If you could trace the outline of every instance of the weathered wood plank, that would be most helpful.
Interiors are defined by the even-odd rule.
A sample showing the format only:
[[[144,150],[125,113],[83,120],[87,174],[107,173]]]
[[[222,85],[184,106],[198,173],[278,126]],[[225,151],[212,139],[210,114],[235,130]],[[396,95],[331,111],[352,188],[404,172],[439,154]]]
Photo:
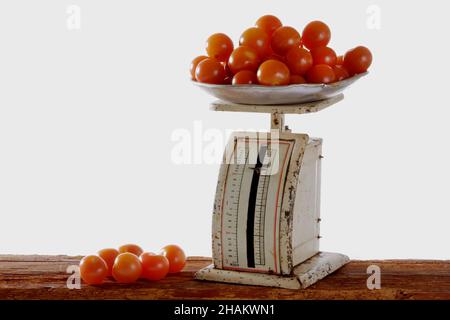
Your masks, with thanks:
[[[257,287],[226,284],[196,281],[193,277],[194,272],[211,263],[211,259],[200,257],[190,257],[186,268],[180,274],[172,275],[159,282],[140,281],[131,285],[122,285],[109,280],[103,286],[89,286],[83,285],[81,290],[69,290],[66,286],[67,274],[66,269],[69,265],[78,264],[80,257],[60,256],[22,256],[0,255],[0,299],[450,299],[450,261],[418,260],[391,260],[353,261],[325,279],[303,291]],[[367,274],[367,267],[373,264],[381,267],[381,290],[368,290],[366,286]]]

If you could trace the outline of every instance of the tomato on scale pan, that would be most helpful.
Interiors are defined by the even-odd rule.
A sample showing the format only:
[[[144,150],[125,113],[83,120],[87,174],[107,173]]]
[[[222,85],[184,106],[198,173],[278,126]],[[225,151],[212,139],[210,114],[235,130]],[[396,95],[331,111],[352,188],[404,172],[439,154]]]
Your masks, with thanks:
[[[317,20],[307,23],[301,32],[291,26],[284,25],[279,18],[273,15],[265,15],[256,20],[255,27],[250,27],[243,32],[236,48],[228,36],[222,33],[213,34],[207,39],[206,55],[199,55],[192,62],[190,68],[191,79],[195,81],[212,84],[235,85],[256,84],[266,86],[277,86],[307,83],[327,84],[344,80],[355,75],[366,72],[372,63],[372,55],[369,49],[363,46],[359,46],[350,50],[344,55],[339,55],[329,46],[331,38],[331,29],[326,23]],[[220,70],[218,63],[222,63],[224,72]],[[256,74],[256,79],[252,74]]]

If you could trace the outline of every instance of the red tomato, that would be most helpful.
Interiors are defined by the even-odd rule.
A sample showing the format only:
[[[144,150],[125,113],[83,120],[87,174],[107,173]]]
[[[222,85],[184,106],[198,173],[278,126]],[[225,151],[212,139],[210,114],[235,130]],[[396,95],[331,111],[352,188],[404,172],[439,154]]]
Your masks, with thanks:
[[[258,84],[258,82],[256,74],[252,71],[246,70],[242,70],[235,74],[232,80],[232,84],[234,85],[253,84]]]
[[[292,75],[290,76],[290,80],[289,84],[302,84],[306,83],[306,81],[302,76],[298,75]]]
[[[293,48],[287,53],[286,58],[287,66],[289,67],[291,74],[302,75],[306,74],[308,70],[312,67],[313,63],[313,58],[310,52],[303,48]]]
[[[271,51],[270,44],[270,38],[268,34],[263,30],[259,28],[253,27],[244,31],[240,38],[239,43],[242,46],[247,46],[253,48],[258,54],[261,58],[267,55]]]
[[[216,84],[222,84],[226,76],[225,74],[225,70],[223,66],[219,61],[212,58],[208,58],[198,63],[196,70],[196,80],[203,83]]]
[[[115,260],[112,271],[112,275],[117,282],[122,283],[131,283],[136,281],[141,275],[142,271],[142,267],[141,263],[139,259],[136,255],[129,252],[125,252],[118,255]]]
[[[242,70],[248,70],[256,72],[260,63],[260,59],[257,52],[252,48],[245,46],[240,46],[233,51],[228,61],[228,65],[233,74],[235,74]]]
[[[152,253],[143,253],[139,258],[142,265],[142,277],[148,280],[156,281],[164,278],[168,274],[169,270],[169,260],[164,256],[160,255],[156,255]]]
[[[290,72],[288,67],[283,63],[277,60],[267,60],[261,64],[258,70],[257,75],[258,80],[260,84],[264,85],[273,86],[288,85],[290,80]]]
[[[143,249],[139,246],[135,244],[127,244],[120,246],[118,250],[119,253],[124,253],[128,252],[134,254],[139,257],[143,252]]]
[[[313,58],[313,62],[315,65],[324,64],[328,65],[332,67],[336,64],[337,58],[336,54],[334,50],[328,47],[319,47],[312,49],[311,52]]]
[[[229,76],[225,77],[225,78],[223,82],[224,85],[231,85],[232,83],[233,76]]]
[[[265,15],[261,17],[256,21],[256,26],[261,29],[265,31],[268,35],[272,35],[275,30],[276,30],[283,25],[282,24],[280,20],[275,16],[271,15]]]
[[[363,46],[359,46],[347,52],[344,57],[344,66],[348,71],[350,75],[352,75],[366,72],[370,66],[372,62],[372,55],[369,49]]]
[[[313,21],[306,25],[303,31],[302,36],[302,41],[303,45],[310,50],[314,48],[327,46],[330,40],[331,36],[331,32],[328,26],[324,23],[320,21]]]
[[[230,55],[234,48],[232,40],[226,35],[222,33],[217,33],[210,36],[207,40],[206,47],[206,51],[209,57],[214,58],[220,61],[227,61]]]
[[[114,262],[116,258],[119,253],[119,251],[113,248],[108,248],[98,251],[98,255],[104,260],[107,265],[108,269],[108,276],[112,276],[112,269]]]
[[[344,59],[343,55],[339,55],[341,56],[338,56],[336,61],[336,65],[343,65],[343,59]]]
[[[312,83],[323,84],[331,83],[335,81],[335,75],[333,70],[330,66],[326,65],[322,64],[324,65],[315,65],[308,71],[307,75],[307,79],[308,83]]]
[[[341,81],[346,79],[349,78],[349,74],[347,70],[342,66],[341,65],[337,65],[333,67],[333,70],[335,74],[335,81]]]
[[[301,37],[297,30],[288,26],[284,26],[279,28],[273,33],[271,42],[271,46],[274,52],[282,56],[286,55],[289,50],[295,47],[300,47]]]
[[[184,267],[186,263],[186,257],[184,252],[179,246],[175,245],[167,245],[161,249],[161,253],[160,254],[164,256],[168,259],[169,263],[169,273],[176,273],[181,271]]]
[[[199,63],[205,59],[209,57],[205,56],[202,56],[204,55],[196,57],[191,63],[190,68],[191,79],[193,80],[197,80],[195,78],[195,71],[198,64]]]
[[[84,282],[90,285],[97,285],[103,283],[104,279],[108,276],[108,267],[105,261],[101,257],[93,255],[91,255],[83,258],[80,262],[80,275]]]

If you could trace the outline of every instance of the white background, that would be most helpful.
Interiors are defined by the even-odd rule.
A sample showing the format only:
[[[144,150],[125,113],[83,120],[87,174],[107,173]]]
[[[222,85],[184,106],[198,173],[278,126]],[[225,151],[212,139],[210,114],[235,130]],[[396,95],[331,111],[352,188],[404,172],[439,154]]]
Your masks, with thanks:
[[[332,108],[314,115],[287,117],[287,123],[296,131],[324,138],[322,205],[322,250],[346,253],[352,258],[448,258],[450,211],[448,184],[450,173],[448,84],[450,75],[448,32],[450,26],[447,1],[261,1],[99,1],[10,1],[0,2],[0,253],[87,254],[104,247],[133,241],[152,251],[168,243],[179,243],[191,255],[210,255],[210,227],[218,164],[175,165],[171,157],[173,131],[184,128],[192,132],[196,120],[202,121],[203,130],[218,129],[222,132],[235,129],[267,129],[269,121],[266,115],[214,113],[207,108],[212,99],[189,82],[188,67],[193,57],[203,53],[204,41],[210,33],[225,32],[237,41],[241,31],[252,25],[259,15],[275,13],[286,24],[302,29],[309,20],[325,20],[333,30],[332,46],[340,53],[361,43],[372,49],[374,60],[370,75],[347,90],[345,100]],[[81,30],[68,30],[66,9],[71,3],[81,7]],[[366,26],[368,5],[378,5],[381,10],[381,30],[371,30]]]

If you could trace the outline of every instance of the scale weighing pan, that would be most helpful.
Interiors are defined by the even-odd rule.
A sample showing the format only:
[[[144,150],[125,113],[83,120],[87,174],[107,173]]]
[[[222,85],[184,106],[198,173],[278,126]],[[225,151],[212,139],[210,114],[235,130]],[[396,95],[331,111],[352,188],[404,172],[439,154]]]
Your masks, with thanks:
[[[243,85],[216,85],[203,83],[192,81],[198,86],[211,95],[221,100],[237,104],[256,105],[272,105],[295,104],[305,103],[323,100],[337,96],[353,83],[369,73],[366,72],[338,82],[330,84],[302,84],[282,86]]]

